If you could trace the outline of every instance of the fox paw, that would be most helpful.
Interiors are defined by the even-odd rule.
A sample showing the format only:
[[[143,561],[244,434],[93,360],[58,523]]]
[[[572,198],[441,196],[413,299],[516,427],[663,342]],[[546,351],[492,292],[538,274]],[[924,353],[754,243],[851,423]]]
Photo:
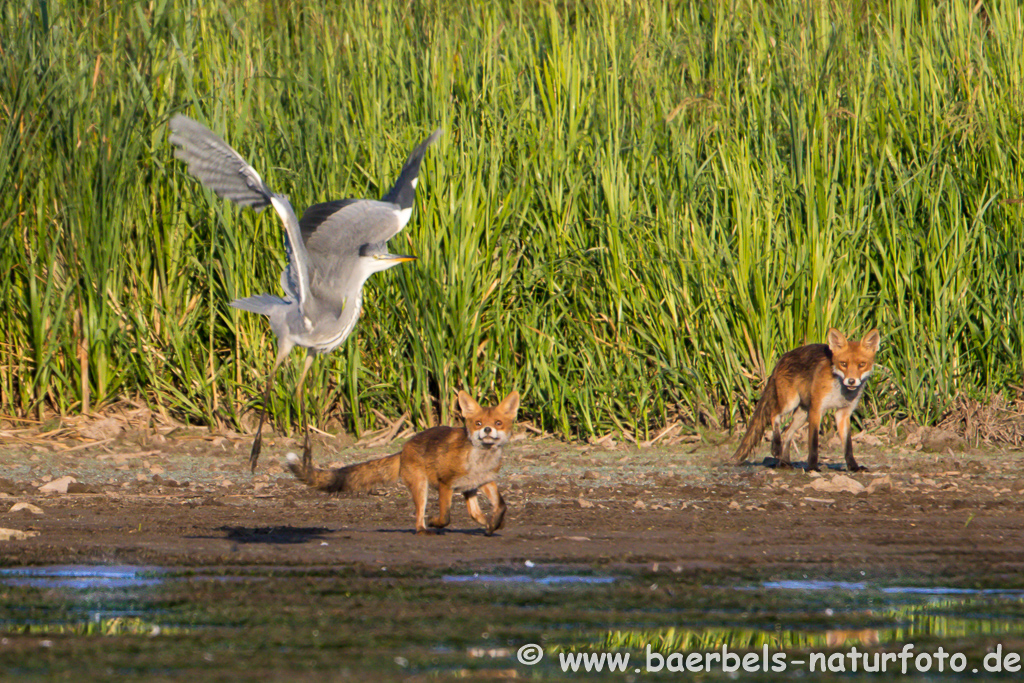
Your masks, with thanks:
[[[485,530],[485,534],[490,537],[494,532],[504,527],[505,509],[501,509],[492,513]]]

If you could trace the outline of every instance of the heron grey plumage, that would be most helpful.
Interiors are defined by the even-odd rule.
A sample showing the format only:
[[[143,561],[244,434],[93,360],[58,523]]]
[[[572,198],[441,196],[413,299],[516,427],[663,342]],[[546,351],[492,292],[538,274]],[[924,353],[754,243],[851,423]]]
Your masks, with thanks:
[[[386,243],[410,221],[419,171],[427,147],[442,133],[437,129],[411,152],[391,190],[381,200],[343,199],[309,206],[299,221],[288,199],[272,191],[254,168],[221,138],[199,123],[181,114],[172,117],[170,142],[177,147],[175,156],[187,163],[189,172],[210,190],[240,206],[259,210],[272,205],[282,221],[288,260],[279,280],[285,296],[261,294],[233,301],[230,306],[266,316],[277,339],[278,352],[268,377],[258,427],[250,457],[251,469],[255,470],[261,448],[261,437],[269,396],[277,369],[296,345],[308,350],[297,388],[304,425],[304,461],[311,462],[309,431],[305,421],[303,383],[315,356],[336,349],[349,335],[357,322],[362,304],[362,287],[372,274],[416,258],[389,253]]]

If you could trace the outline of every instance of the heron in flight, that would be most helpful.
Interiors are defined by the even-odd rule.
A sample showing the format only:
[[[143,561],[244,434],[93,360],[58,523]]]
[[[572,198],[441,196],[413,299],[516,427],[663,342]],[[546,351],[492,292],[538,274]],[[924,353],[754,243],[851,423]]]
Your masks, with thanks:
[[[391,190],[380,200],[342,199],[309,206],[299,221],[287,197],[273,192],[256,171],[233,148],[203,125],[179,113],[170,120],[170,142],[177,147],[175,156],[187,163],[189,172],[210,190],[240,206],[259,210],[271,205],[282,220],[288,261],[279,278],[285,296],[262,294],[232,301],[230,306],[266,316],[279,344],[277,354],[267,379],[258,427],[250,456],[251,471],[255,471],[261,448],[261,436],[272,386],[278,368],[295,346],[304,347],[307,353],[297,389],[305,434],[303,460],[311,465],[310,433],[305,414],[303,385],[314,358],[337,348],[350,334],[360,314],[363,285],[372,274],[416,258],[412,256],[391,254],[385,243],[405,227],[411,216],[420,166],[428,146],[437,139],[442,130],[436,130],[411,152]]]

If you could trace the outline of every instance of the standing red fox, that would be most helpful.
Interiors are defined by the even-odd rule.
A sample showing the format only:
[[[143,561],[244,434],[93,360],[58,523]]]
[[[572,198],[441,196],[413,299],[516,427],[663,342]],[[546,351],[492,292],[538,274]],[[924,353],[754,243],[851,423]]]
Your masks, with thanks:
[[[860,341],[848,340],[836,328],[828,331],[828,344],[811,344],[789,351],[780,358],[751,417],[749,426],[734,456],[738,464],[749,457],[769,424],[773,428],[772,453],[779,466],[790,467],[789,446],[796,432],[805,422],[809,424],[807,470],[818,470],[818,437],[821,420],[826,410],[834,409],[838,434],[844,445],[844,454],[848,470],[853,472],[865,469],[857,464],[854,458],[850,428],[850,419],[871,373],[880,341],[879,330],[873,329]],[[794,419],[782,438],[780,428],[781,418],[795,410]]]
[[[399,453],[334,470],[319,469],[292,453],[287,454],[289,467],[295,476],[308,485],[327,492],[366,491],[375,486],[396,482],[400,477],[409,489],[416,509],[416,534],[428,534],[425,516],[429,485],[439,491],[439,515],[429,521],[429,527],[442,528],[449,524],[453,491],[463,492],[471,518],[484,526],[488,536],[501,527],[507,508],[495,481],[502,462],[503,448],[509,441],[519,406],[519,394],[513,390],[497,407],[482,407],[463,390],[457,396],[465,424],[464,428],[439,426],[417,433],[403,447]],[[482,513],[477,497],[480,490],[490,499],[492,509],[489,518]]]

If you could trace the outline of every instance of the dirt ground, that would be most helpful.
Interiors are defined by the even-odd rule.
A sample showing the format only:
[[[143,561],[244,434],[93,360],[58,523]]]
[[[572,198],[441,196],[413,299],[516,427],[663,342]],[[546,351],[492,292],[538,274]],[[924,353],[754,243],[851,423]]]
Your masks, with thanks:
[[[740,467],[724,464],[735,442],[640,449],[634,446],[593,447],[519,435],[504,463],[500,484],[510,509],[503,530],[486,538],[461,505],[455,508],[450,528],[438,536],[414,536],[412,507],[407,491],[398,486],[370,494],[330,497],[299,485],[280,464],[295,442],[284,437],[267,439],[257,474],[247,471],[249,436],[226,437],[180,431],[172,435],[134,434],[92,445],[8,441],[0,446],[0,527],[28,533],[26,538],[1,542],[2,566],[107,563],[171,566],[268,565],[467,570],[532,563],[631,568],[722,577],[776,575],[922,577],[972,583],[1020,584],[1024,575],[1024,483],[1019,452],[975,450],[924,452],[920,444],[886,444],[868,436],[856,445],[857,459],[870,470],[852,475],[831,468],[818,473],[773,470],[759,463]],[[316,445],[315,458],[320,463],[346,464],[393,452],[398,447],[340,448],[327,438]],[[39,489],[68,475],[75,479],[66,493],[45,493]],[[824,463],[836,468],[843,461],[835,443],[823,447]],[[39,509],[10,511],[18,503],[29,503]]]

